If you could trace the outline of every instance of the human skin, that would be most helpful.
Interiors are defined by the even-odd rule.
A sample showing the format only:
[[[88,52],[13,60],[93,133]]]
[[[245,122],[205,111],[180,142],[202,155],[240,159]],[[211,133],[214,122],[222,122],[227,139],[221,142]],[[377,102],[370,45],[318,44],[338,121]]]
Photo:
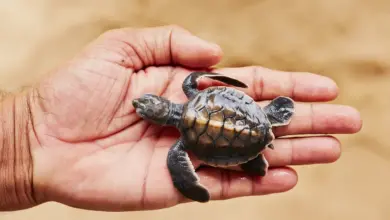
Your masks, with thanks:
[[[181,88],[182,81],[192,70],[210,70],[236,78],[250,86],[246,89],[238,88],[252,97],[261,105],[280,95],[291,97],[296,101],[296,111],[289,126],[274,129],[276,136],[311,134],[322,135],[277,139],[274,143],[275,149],[265,153],[270,165],[269,173],[264,177],[252,177],[236,170],[206,168],[197,170],[201,183],[209,189],[212,200],[218,200],[285,192],[292,189],[297,183],[297,172],[288,166],[318,164],[335,162],[341,155],[341,143],[331,134],[350,134],[358,132],[362,125],[359,112],[350,106],[322,103],[336,99],[338,92],[337,84],[329,78],[311,73],[277,71],[256,66],[216,69],[212,68],[222,59],[222,51],[219,46],[203,40],[177,26],[164,26],[152,28],[134,29],[126,28],[109,31],[101,35],[71,60],[55,70],[38,84],[19,94],[7,96],[1,105],[1,153],[0,182],[1,210],[19,210],[29,208],[51,201],[83,209],[109,211],[123,211],[161,209],[188,202],[173,186],[166,165],[166,157],[169,149],[179,136],[178,130],[151,124],[139,118],[132,105],[132,100],[146,93],[156,94],[178,103],[183,103],[187,100]],[[215,81],[203,79],[199,88],[217,85]],[[195,168],[199,166],[199,161],[190,156]]]

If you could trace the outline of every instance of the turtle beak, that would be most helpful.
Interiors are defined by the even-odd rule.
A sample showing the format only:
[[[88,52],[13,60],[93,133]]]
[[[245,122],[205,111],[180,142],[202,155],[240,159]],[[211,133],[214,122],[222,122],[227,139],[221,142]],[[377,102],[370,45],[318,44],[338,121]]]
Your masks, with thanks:
[[[132,102],[132,106],[133,104],[134,108],[138,108],[139,104],[140,103],[138,99],[134,99]]]
[[[132,102],[132,104],[134,107],[136,111],[136,113],[140,115],[141,116],[145,115],[144,114],[145,106],[142,102],[142,100],[138,99],[134,99]]]

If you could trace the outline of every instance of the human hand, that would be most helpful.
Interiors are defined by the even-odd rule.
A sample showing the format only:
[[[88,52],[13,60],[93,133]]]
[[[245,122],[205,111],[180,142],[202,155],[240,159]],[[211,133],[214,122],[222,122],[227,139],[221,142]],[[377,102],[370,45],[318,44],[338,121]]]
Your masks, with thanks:
[[[111,211],[121,211],[165,208],[188,201],[173,186],[166,164],[167,152],[179,137],[179,133],[174,129],[151,124],[141,119],[135,112],[131,101],[146,93],[157,94],[179,104],[187,100],[181,88],[183,79],[194,69],[208,69],[219,62],[222,56],[221,49],[216,45],[203,41],[178,27],[167,26],[165,27],[138,29],[120,29],[107,32],[94,41],[79,55],[51,75],[28,93],[34,127],[31,141],[31,151],[34,168],[33,173],[34,196],[39,203],[54,201],[78,208]],[[336,99],[339,90],[333,81],[325,77],[308,73],[295,73],[276,71],[258,67],[216,69],[212,71],[228,75],[250,85],[247,89],[237,88],[246,92],[262,105],[267,101],[281,95],[290,97],[297,101],[295,114],[289,126],[274,129],[276,136],[307,134],[342,134],[359,132],[361,125],[360,114],[354,109],[347,106],[319,103]],[[250,177],[241,172],[211,168],[202,169],[197,172],[201,182],[210,192],[212,200],[285,192],[293,188],[297,182],[297,172],[286,166],[319,163],[328,163],[336,161],[340,155],[340,143],[336,138],[329,136],[279,139],[274,142],[275,150],[267,151],[265,155],[270,164],[270,169],[267,175],[261,178]],[[213,82],[205,80],[200,87],[210,86]],[[193,157],[195,168],[199,164]],[[313,104],[304,102],[318,102]]]

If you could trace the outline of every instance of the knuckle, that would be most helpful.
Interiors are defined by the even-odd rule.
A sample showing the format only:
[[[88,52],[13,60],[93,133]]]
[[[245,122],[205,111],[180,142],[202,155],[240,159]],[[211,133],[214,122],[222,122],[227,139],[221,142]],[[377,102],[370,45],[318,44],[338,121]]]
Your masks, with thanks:
[[[251,68],[251,71],[253,79],[253,84],[254,96],[256,100],[260,100],[263,99],[264,83],[264,79],[262,75],[260,74],[261,68],[262,67],[257,66],[253,66],[249,68]]]
[[[135,30],[132,28],[115,28],[106,31],[102,33],[100,37],[106,39],[116,38],[120,37],[134,33]]]
[[[152,31],[165,30],[171,32],[188,32],[187,30],[180,26],[176,24],[169,24],[171,25],[159,26],[161,27],[147,28],[138,28],[140,29],[134,28],[116,28],[108,30],[104,32],[99,36],[102,38],[107,39],[122,37],[127,37],[134,35],[138,33],[147,33],[150,31],[154,32]]]
[[[164,27],[173,31],[186,31],[182,26],[175,24],[170,24],[168,25],[167,25]]]
[[[167,30],[170,33],[189,33],[189,31],[181,26],[180,26],[176,24],[172,24],[164,26],[163,25],[163,29]]]

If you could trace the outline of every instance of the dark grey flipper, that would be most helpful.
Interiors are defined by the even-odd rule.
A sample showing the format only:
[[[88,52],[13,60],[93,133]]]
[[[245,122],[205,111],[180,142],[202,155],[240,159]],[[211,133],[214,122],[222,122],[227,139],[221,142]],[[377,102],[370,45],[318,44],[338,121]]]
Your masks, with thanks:
[[[236,79],[216,73],[212,72],[192,72],[191,74],[187,76],[183,82],[182,87],[183,90],[187,97],[190,98],[199,92],[198,88],[197,90],[198,84],[198,80],[203,77],[207,77],[211,79],[217,80],[226,84],[234,86],[243,88],[247,88],[248,86],[242,82]]]
[[[293,100],[290,98],[281,96],[272,100],[268,105],[264,107],[264,110],[268,118],[272,125],[273,126],[283,126],[289,124],[292,117],[294,113],[295,109]]]
[[[186,151],[185,151],[183,142],[179,139],[170,149],[168,153],[167,162],[168,169],[170,173],[173,183],[176,189],[184,196],[192,200],[199,202],[207,202],[211,199],[208,190],[204,186],[199,183],[199,179],[190,160]]]
[[[267,172],[269,166],[267,161],[263,154],[260,154],[259,156],[252,160],[240,165],[243,171],[247,173],[252,175],[265,176]]]

